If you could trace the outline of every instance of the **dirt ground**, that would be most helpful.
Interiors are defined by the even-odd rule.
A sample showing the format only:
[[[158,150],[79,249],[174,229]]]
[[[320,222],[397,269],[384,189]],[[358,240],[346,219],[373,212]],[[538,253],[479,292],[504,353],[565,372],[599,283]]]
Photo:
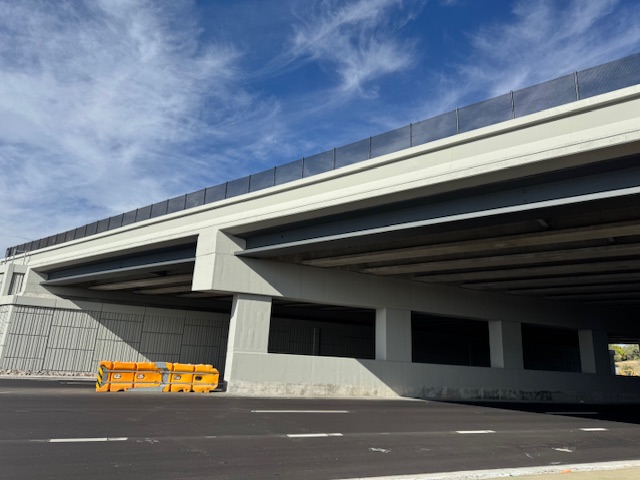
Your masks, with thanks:
[[[640,360],[634,360],[631,361],[616,362],[617,371],[618,375],[631,376],[640,376]]]

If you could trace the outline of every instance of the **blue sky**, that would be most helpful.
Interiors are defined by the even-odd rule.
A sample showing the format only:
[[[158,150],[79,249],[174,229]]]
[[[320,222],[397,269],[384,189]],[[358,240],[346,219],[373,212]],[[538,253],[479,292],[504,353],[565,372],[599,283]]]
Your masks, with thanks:
[[[142,1],[116,0],[68,1],[0,0],[0,250],[164,199],[240,177],[436,115],[490,97],[640,51],[640,2],[629,0],[261,0]]]

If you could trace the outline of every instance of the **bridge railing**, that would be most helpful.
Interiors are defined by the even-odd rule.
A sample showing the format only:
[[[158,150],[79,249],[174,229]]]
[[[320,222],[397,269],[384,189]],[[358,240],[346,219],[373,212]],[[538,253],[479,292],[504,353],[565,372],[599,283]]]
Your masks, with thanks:
[[[234,197],[329,171],[386,154],[524,116],[640,83],[640,53],[580,71],[457,109],[453,111],[340,147],[274,167],[274,168],[163,201],[104,219],[61,233],[9,248],[5,251],[7,257],[93,235],[145,220]]]

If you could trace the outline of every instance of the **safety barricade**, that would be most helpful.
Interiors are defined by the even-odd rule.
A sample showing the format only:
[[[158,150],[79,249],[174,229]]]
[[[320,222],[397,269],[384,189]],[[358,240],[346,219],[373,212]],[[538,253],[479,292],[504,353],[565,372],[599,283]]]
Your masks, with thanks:
[[[141,363],[136,363],[136,371],[134,381],[134,388],[143,388],[160,387],[163,383],[163,376],[162,371],[158,368],[154,362],[145,362]]]
[[[188,364],[172,363],[170,370],[169,384],[164,391],[177,392],[192,392],[193,373],[195,369],[195,365]]]
[[[219,379],[219,372],[211,365],[195,365],[195,372],[193,376],[193,385],[192,390],[195,392],[208,393],[217,388]]]
[[[111,375],[110,371],[113,369],[113,362],[107,361],[100,361],[97,376],[96,387],[96,391],[101,392],[105,391],[109,391],[111,383]]]
[[[121,362],[101,361],[98,370],[96,386],[96,391],[100,392],[109,391],[125,391],[129,389],[153,390],[167,392],[203,392],[207,393],[217,389],[219,381],[219,372],[211,365],[198,365],[162,362]]]
[[[136,372],[136,362],[116,362],[102,361],[99,366],[98,379],[96,386],[96,391],[123,391],[133,387],[134,380],[134,376]]]

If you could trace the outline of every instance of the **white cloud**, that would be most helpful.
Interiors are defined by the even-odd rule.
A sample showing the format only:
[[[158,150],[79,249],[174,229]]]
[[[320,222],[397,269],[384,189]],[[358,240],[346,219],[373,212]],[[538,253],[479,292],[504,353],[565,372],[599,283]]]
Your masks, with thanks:
[[[198,43],[198,28],[186,2],[147,2],[106,0],[99,2],[45,2],[0,0],[0,164],[3,170],[0,179],[0,241],[8,245],[19,243],[21,238],[36,238],[143,205],[175,194],[205,186],[220,173],[237,168],[239,160],[204,151],[214,142],[226,140],[233,130],[239,136],[250,128],[237,129],[238,121],[255,122],[272,114],[276,106],[259,102],[241,86],[240,53],[230,45]],[[273,124],[265,131],[254,131],[255,141],[273,131]],[[247,141],[246,149],[251,150],[255,144]],[[216,160],[207,166],[208,156]]]
[[[520,0],[514,3],[510,22],[501,22],[482,27],[468,35],[472,48],[465,61],[452,64],[455,74],[436,77],[438,88],[443,94],[429,101],[425,108],[430,115],[440,113],[471,102],[498,95],[615,59],[637,50],[640,45],[640,10],[634,2],[622,2],[618,0],[575,0],[559,2],[552,0]]]
[[[296,25],[291,48],[287,54],[291,59],[308,58],[333,71],[338,78],[336,90],[346,96],[355,94],[375,96],[376,90],[370,83],[385,75],[410,68],[416,58],[414,45],[408,40],[400,40],[395,29],[412,17],[410,12],[395,20],[400,25],[394,25],[392,11],[401,9],[406,2],[399,0],[362,0],[355,2],[339,2],[326,0],[314,4],[315,7],[298,16],[300,22]]]

